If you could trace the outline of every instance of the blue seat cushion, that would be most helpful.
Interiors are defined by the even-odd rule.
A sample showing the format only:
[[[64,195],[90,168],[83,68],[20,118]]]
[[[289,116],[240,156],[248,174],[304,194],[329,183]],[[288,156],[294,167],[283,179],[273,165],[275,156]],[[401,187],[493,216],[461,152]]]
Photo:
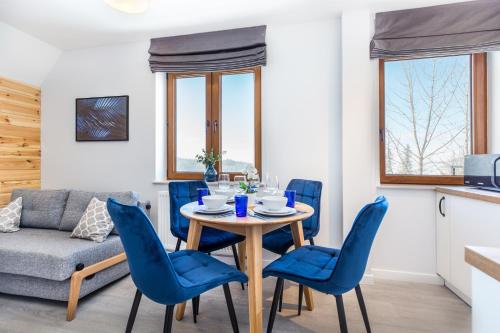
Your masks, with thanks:
[[[281,255],[285,254],[292,245],[294,244],[290,226],[286,226],[263,235],[263,248],[274,253]]]
[[[231,282],[236,282],[247,283],[247,276],[243,273],[232,267],[202,252],[191,250],[184,250],[175,252],[169,254],[174,269],[178,275],[179,281],[184,288],[192,288],[193,296],[197,296],[203,292],[218,286]]]
[[[317,246],[303,246],[288,253],[270,264],[264,269],[263,274],[264,278],[271,276],[279,277],[309,286],[315,289],[322,291],[321,285],[330,279],[335,268],[340,251],[337,249],[328,248]]]
[[[240,242],[246,239],[242,236],[208,227],[203,227],[198,248],[198,250],[205,253],[215,251],[232,245]],[[187,232],[182,232],[179,236],[182,240],[186,242],[188,236]]]
[[[291,229],[289,225],[278,229],[268,233],[263,236],[263,248],[274,253],[281,255],[285,254],[288,250],[294,243],[292,234]],[[304,229],[304,237],[306,241],[314,237],[311,233]]]

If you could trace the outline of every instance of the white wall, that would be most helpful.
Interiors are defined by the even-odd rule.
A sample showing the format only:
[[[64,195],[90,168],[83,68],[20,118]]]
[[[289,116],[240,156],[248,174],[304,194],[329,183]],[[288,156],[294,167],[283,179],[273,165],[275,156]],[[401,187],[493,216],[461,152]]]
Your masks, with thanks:
[[[153,185],[155,166],[155,77],[149,69],[147,58],[148,42],[139,43],[64,52],[42,86],[43,97],[42,102],[42,188],[72,188],[85,190],[106,191],[135,190],[141,194],[142,199],[156,200],[155,190],[159,187]],[[130,95],[129,122],[130,142],[75,142],[75,98],[111,95]]]
[[[147,61],[147,50],[150,42],[138,43],[64,52],[42,86],[42,187],[47,188],[75,188],[87,190],[119,190],[134,189],[156,206],[156,191],[166,189],[166,185],[152,185],[155,178],[155,76],[150,72]],[[322,232],[318,242],[325,244],[339,243],[341,235],[340,112],[340,20],[332,20],[284,26],[269,26],[267,36],[269,62],[262,72],[263,152],[263,170],[279,177],[284,186],[294,176],[321,180],[324,184],[322,208]],[[75,98],[123,94],[130,95],[130,142],[75,142]]]
[[[268,64],[263,70],[262,82],[263,90],[263,171],[272,175],[279,175],[282,186],[286,185],[291,178],[317,179],[323,182],[321,221],[321,232],[317,240],[323,244],[339,244],[341,237],[341,150],[340,57],[340,20],[333,20],[292,25],[268,27],[266,42],[268,46]]]
[[[434,192],[431,187],[393,186],[379,186],[378,137],[378,61],[369,59],[369,45],[373,31],[373,14],[367,10],[356,11],[344,12],[342,16],[342,109],[343,217],[344,237],[350,229],[353,219],[360,208],[366,203],[371,201],[378,195],[385,195],[389,202],[389,209],[375,240],[370,259],[370,263],[366,273],[377,278],[384,278],[437,283],[441,281],[436,275],[434,207]]]
[[[490,153],[500,154],[500,130],[494,130],[500,128],[500,95],[498,92],[500,85],[500,51],[488,53],[488,103],[488,126],[489,132],[488,149]]]
[[[375,124],[378,116],[376,108],[375,90],[377,86],[376,75],[376,62],[370,61],[368,49],[372,28],[370,11],[352,11],[343,13],[342,18],[342,170],[343,192],[343,228],[345,237],[360,207],[374,198],[376,181],[374,162],[377,155],[376,134]]]
[[[40,87],[44,79],[55,63],[61,52],[60,50],[4,23],[0,22],[0,76],[12,79]]]

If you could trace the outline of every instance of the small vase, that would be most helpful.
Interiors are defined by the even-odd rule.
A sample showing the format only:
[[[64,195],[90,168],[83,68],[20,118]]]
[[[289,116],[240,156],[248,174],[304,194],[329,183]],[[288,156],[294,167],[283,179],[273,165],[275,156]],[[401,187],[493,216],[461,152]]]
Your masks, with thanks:
[[[215,182],[217,179],[217,172],[214,167],[213,165],[209,165],[206,170],[204,174],[204,178],[206,182]]]
[[[255,205],[256,197],[256,193],[249,193],[247,194],[248,198],[248,206],[253,206]]]

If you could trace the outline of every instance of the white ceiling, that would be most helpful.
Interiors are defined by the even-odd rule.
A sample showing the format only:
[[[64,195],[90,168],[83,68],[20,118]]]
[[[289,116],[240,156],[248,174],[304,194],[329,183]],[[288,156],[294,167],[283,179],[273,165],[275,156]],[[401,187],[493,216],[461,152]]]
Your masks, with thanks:
[[[367,8],[374,10],[398,9],[459,1],[447,0],[152,0],[150,9],[145,14],[125,14],[112,9],[102,0],[0,0],[0,20],[61,49],[75,49],[143,40],[147,38],[255,25],[304,21],[335,16],[348,9]]]

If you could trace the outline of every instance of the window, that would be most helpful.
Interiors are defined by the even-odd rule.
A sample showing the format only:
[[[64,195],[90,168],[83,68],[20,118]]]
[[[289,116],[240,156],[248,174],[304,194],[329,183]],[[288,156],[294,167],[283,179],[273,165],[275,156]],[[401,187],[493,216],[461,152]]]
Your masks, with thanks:
[[[234,174],[239,173],[249,165],[255,165],[256,169],[261,170],[261,138],[260,93],[260,67],[249,69],[223,72],[167,74],[167,178],[172,179],[203,179],[204,166],[195,162],[195,155],[201,153],[201,149],[212,150],[217,154],[222,152],[223,160],[215,165],[218,172]]]
[[[412,184],[463,184],[463,173],[464,155],[475,153],[486,153],[487,132],[486,87],[486,54],[477,54],[434,58],[388,61],[380,60],[379,68],[380,146],[380,173],[381,183]]]

